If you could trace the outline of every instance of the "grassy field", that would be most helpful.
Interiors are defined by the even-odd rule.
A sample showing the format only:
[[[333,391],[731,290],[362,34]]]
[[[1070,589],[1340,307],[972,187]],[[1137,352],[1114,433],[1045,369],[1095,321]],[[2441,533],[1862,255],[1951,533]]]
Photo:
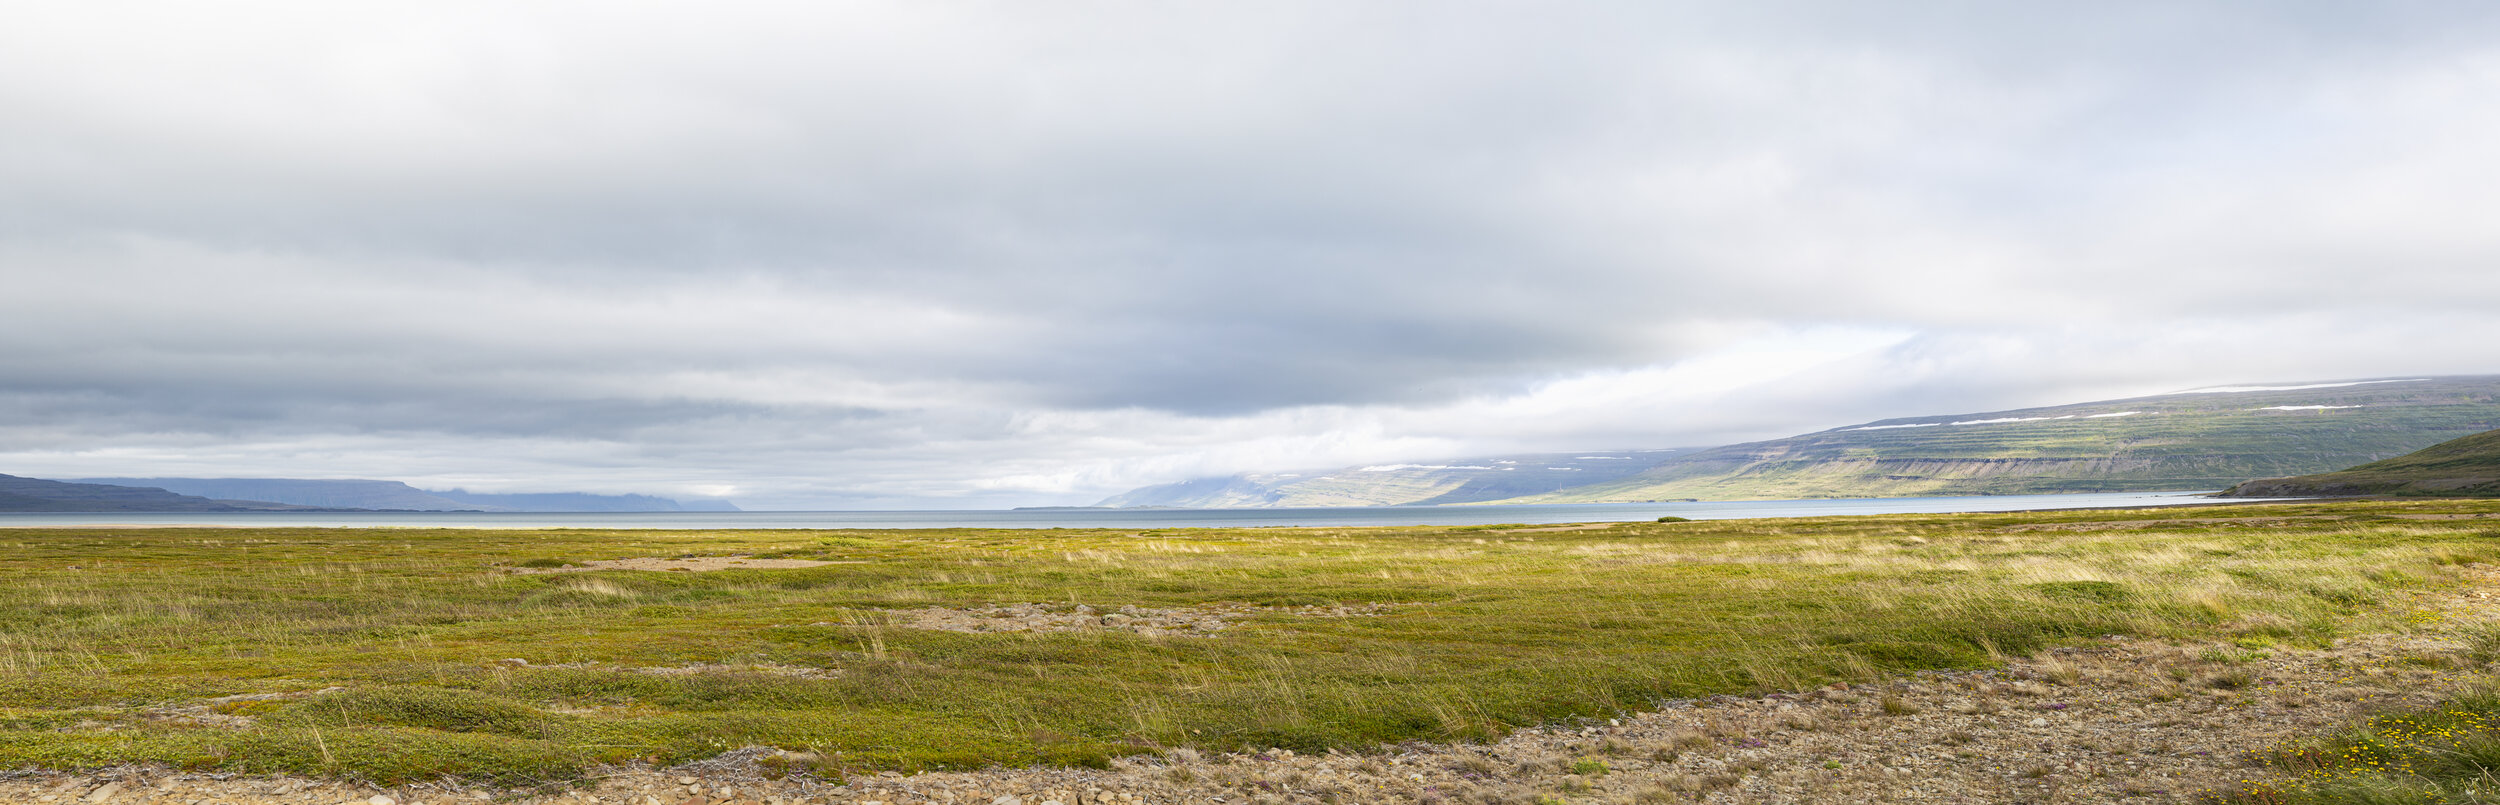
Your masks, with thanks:
[[[2444,582],[2454,565],[2500,558],[2495,522],[2452,516],[2500,513],[2500,501],[2276,504],[2227,508],[1624,524],[1573,530],[1523,526],[1375,529],[736,532],[275,529],[0,530],[0,768],[77,767],[141,760],[251,773],[283,771],[393,781],[448,775],[507,783],[563,781],[602,761],[682,761],[753,743],[816,752],[830,771],[1104,761],[1174,747],[1370,748],[1385,742],[1485,738],[1519,725],[1611,716],[1674,698],[1805,686],[1916,669],[1979,666],[2062,642],[2120,633],[2222,640],[2254,646],[2320,642],[2347,630],[2404,628],[2408,592]],[[1019,603],[1196,611],[1257,605],[1233,627],[1205,637],[1121,631],[972,633],[900,627],[912,610]],[[521,574],[514,569],[600,559],[733,554],[840,561],[804,569]],[[1365,616],[1316,618],[1298,606],[1380,604]]]

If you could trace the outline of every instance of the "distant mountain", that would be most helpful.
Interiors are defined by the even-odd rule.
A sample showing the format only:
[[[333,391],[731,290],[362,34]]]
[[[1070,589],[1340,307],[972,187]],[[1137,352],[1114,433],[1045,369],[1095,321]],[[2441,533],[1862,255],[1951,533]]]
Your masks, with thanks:
[[[2249,481],[2224,492],[2227,497],[2293,497],[2370,495],[2451,497],[2455,496],[2500,497],[2500,430],[2493,430],[2445,442],[2409,454],[2329,473]]]
[[[1112,497],[1101,504],[1218,507],[1373,505],[1482,502],[1538,503],[1928,496],[2221,489],[2251,478],[2317,473],[2397,456],[2453,438],[2500,427],[2500,376],[2271,383],[2040,408],[1882,420],[1781,439],[1694,450],[1579,454],[1623,456],[1616,473],[1574,463],[1586,475],[1540,478],[1549,488],[1500,495],[1500,485],[1468,485],[1486,479],[1488,461],[1446,461],[1401,469],[1353,468],[1300,474],[1245,474],[1149,487]]]
[[[139,487],[155,487],[186,495],[271,501],[308,506],[388,510],[438,511],[475,509],[479,507],[419,490],[397,481],[371,480],[326,480],[247,478],[86,478],[78,482]]]
[[[1286,473],[1241,474],[1145,487],[1105,499],[1097,506],[1126,507],[1236,508],[1419,505],[1476,502],[1538,494],[1621,477],[1650,468],[1676,451],[1656,450],[1511,455]]]
[[[2224,388],[2053,407],[1884,420],[1782,439],[1720,447],[1677,456],[1636,475],[1506,502],[1595,502],[1690,498],[1717,500],[1968,495],[2223,489],[2245,479],[2315,473],[2396,456],[2463,435],[2500,427],[2500,377],[2285,383]]]
[[[399,481],[352,479],[188,478],[96,478],[83,482],[159,488],[189,495],[273,501],[310,506],[421,511],[560,512],[626,512],[737,511],[735,506],[724,500],[701,500],[690,503],[644,495],[599,495],[583,493],[501,494],[470,493],[459,489],[435,492],[417,489]]]
[[[727,500],[711,499],[684,501],[638,494],[606,495],[573,492],[500,494],[472,493],[455,489],[432,493],[482,509],[529,512],[666,512],[689,511],[740,511]]]
[[[21,512],[216,512],[298,510],[306,507],[251,500],[219,500],[179,494],[163,489],[87,483],[73,483],[0,475],[0,511]]]

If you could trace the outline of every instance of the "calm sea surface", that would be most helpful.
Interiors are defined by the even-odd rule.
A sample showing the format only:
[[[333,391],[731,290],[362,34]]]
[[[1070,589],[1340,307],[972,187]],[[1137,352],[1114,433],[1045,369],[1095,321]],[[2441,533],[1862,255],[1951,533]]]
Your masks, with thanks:
[[[434,513],[0,513],[0,527],[115,524],[286,527],[777,529],[942,528],[1144,528],[1536,524],[1643,521],[1671,515],[1695,520],[1909,513],[1938,513],[2177,505],[2215,502],[2202,492],[2163,492],[2006,496],[1667,503],[1269,509],[1062,509],[998,511],[830,511],[701,513]]]

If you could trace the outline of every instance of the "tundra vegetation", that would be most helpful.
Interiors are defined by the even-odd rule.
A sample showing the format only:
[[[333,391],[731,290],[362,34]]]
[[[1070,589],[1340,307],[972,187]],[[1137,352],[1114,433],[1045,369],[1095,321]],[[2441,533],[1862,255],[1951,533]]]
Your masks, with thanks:
[[[2500,801],[2500,684],[2488,682],[2433,706],[2377,713],[2334,734],[2315,736],[2255,758],[2269,773],[2231,789],[2209,792],[2203,800],[2216,805],[2371,805],[2381,803],[2484,803]],[[2488,652],[2490,640],[2477,653]]]
[[[2060,644],[2116,633],[2263,647],[2319,644],[2354,630],[2406,629],[2407,597],[2500,554],[2499,501],[2340,501],[2184,509],[1525,526],[1340,529],[757,531],[306,529],[23,529],[0,531],[0,768],[76,768],[137,761],[243,773],[298,773],[390,782],[448,776],[507,785],[565,781],[609,761],[683,762],[751,744],[808,752],[823,773],[1033,764],[1099,765],[1124,754],[1268,747],[1363,750],[1391,742],[1485,739],[1520,725],[1599,719],[1685,697],[1799,688],[1923,669],[1980,667]],[[916,629],[933,609],[1099,616],[1100,628]],[[690,571],[618,569],[595,560],[733,556],[827,561],[815,567]],[[1121,610],[1225,618],[1215,630],[1122,628]]]

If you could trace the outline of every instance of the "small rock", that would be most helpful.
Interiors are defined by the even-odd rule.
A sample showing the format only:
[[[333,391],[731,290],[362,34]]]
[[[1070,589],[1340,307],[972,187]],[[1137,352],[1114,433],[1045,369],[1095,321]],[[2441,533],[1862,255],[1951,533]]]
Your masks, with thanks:
[[[2028,721],[2028,726],[2039,727],[2047,726],[2050,723],[2044,718],[2036,717]]]
[[[120,789],[120,782],[109,782],[92,792],[84,800],[89,803],[102,803],[113,797]]]
[[[365,800],[366,805],[398,805],[397,800],[389,796],[377,794]]]

